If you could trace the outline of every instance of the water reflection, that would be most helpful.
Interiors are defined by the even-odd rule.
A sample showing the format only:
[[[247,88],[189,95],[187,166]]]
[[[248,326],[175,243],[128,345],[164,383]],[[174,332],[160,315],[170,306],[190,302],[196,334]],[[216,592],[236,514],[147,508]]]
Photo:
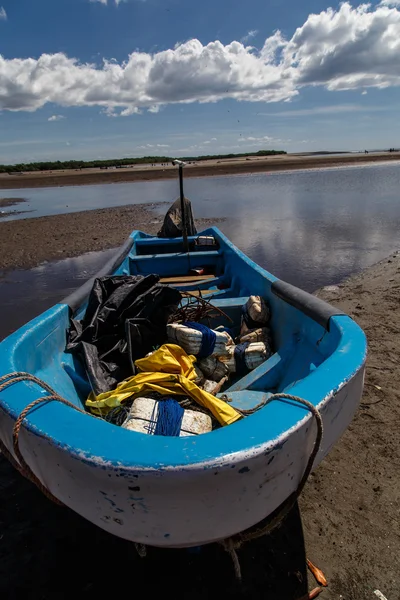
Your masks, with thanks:
[[[260,176],[249,177],[241,191],[241,200],[234,202],[224,199],[220,202],[210,202],[212,214],[218,215],[227,212],[230,218],[221,227],[232,240],[259,264],[276,275],[309,291],[330,283],[334,283],[353,272],[358,271],[380,260],[397,248],[399,243],[400,207],[398,193],[400,178],[400,168],[342,170],[302,173],[293,173],[294,178],[283,175],[268,178],[268,182]],[[196,207],[196,213],[203,217],[204,203]]]
[[[376,165],[347,166],[324,169],[303,170],[284,172],[215,177],[189,178],[185,180],[185,192],[194,201],[200,217],[226,216],[234,204],[244,203],[247,208],[261,209],[263,217],[266,206],[272,201],[279,203],[290,198],[299,200],[304,209],[312,213],[315,200],[320,201],[322,192],[334,200],[337,184],[345,195],[354,193],[381,194],[383,181],[387,179],[389,187],[399,179],[400,165],[389,163]],[[29,216],[36,217],[135,204],[150,204],[173,200],[180,194],[177,180],[156,181],[42,188],[11,190],[0,190],[1,197],[20,197],[24,199],[23,210],[33,212]],[[2,220],[12,220],[25,218],[25,214],[14,214],[2,215]],[[340,182],[346,182],[344,189]]]
[[[176,181],[157,181],[153,182],[122,183],[95,185],[70,186],[55,188],[46,188],[11,190],[0,190],[2,196],[13,194],[14,196],[21,195],[25,198],[24,209],[33,213],[28,217],[38,217],[112,207],[144,203],[149,204],[172,200],[178,196],[178,185]],[[10,210],[8,215],[2,214],[2,221],[17,220],[25,217],[25,215],[14,213]]]
[[[336,283],[351,273],[358,271],[380,260],[399,247],[400,207],[398,192],[400,185],[400,165],[361,167],[214,178],[188,179],[185,183],[186,194],[192,199],[195,216],[204,218],[227,217],[226,221],[219,225],[232,241],[256,262],[279,277],[312,292],[320,286]],[[26,271],[19,271],[7,275],[0,286],[3,336],[6,322],[8,331],[18,323],[24,322],[64,296],[97,270],[108,257],[108,253],[95,253]],[[36,209],[49,212],[49,197],[59,198],[50,206],[53,211],[67,201],[69,211],[96,207],[141,202],[151,203],[177,197],[177,182],[160,182],[140,183],[37,190]],[[165,206],[153,208],[156,214],[165,213]]]
[[[19,327],[58,302],[78,287],[99,270],[115,251],[116,249],[89,253],[76,258],[71,258],[51,263],[47,263],[30,270],[18,270],[6,272],[0,271],[0,290],[1,294],[0,307],[1,312],[0,327],[0,340],[8,335]]]

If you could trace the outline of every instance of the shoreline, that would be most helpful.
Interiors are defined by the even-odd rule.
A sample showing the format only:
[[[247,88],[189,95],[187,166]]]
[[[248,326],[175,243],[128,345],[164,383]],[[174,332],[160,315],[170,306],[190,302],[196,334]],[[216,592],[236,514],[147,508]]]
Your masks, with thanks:
[[[185,177],[202,177],[221,176],[286,171],[369,164],[400,161],[400,153],[372,153],[367,155],[363,154],[337,156],[322,155],[318,156],[278,155],[265,158],[209,160],[185,166]],[[176,168],[169,164],[162,168],[158,167],[144,166],[111,170],[91,169],[28,173],[21,175],[0,174],[0,189],[15,189],[91,185],[118,183],[141,182],[175,179],[177,175]]]
[[[120,246],[134,229],[141,229],[155,236],[162,225],[164,215],[158,216],[151,209],[161,204],[143,204],[91,210],[39,217],[0,222],[0,270],[27,269],[35,267],[44,262],[79,256],[88,252],[101,251]],[[213,219],[196,219],[196,225],[201,229],[224,221],[223,217]]]
[[[367,268],[344,279],[338,284],[325,287],[316,292],[317,296],[341,309],[361,326],[368,338],[368,352],[363,397],[352,423],[327,457],[312,475],[299,502],[302,514],[308,556],[323,557],[320,566],[330,582],[327,600],[339,597],[368,599],[374,589],[383,590],[388,598],[394,597],[398,591],[397,574],[400,568],[400,551],[398,517],[400,490],[400,480],[394,475],[400,460],[400,431],[397,425],[400,418],[399,388],[400,384],[399,354],[400,308],[398,297],[400,286],[400,252],[394,252],[386,258]]]

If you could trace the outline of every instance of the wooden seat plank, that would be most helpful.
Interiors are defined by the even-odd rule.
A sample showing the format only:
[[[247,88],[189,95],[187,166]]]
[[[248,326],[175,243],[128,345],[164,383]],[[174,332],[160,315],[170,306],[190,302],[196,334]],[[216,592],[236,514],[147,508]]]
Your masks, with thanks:
[[[209,279],[213,279],[215,277],[214,273],[209,275],[180,275],[168,277],[164,277],[160,278],[160,283],[173,284],[189,283],[193,283],[205,281]]]
[[[213,294],[218,292],[220,290],[214,290],[216,289],[210,290],[198,290],[194,289],[196,290],[189,290],[186,292],[192,296],[196,296],[197,297],[201,296],[201,297]],[[184,296],[185,293],[184,289],[183,291],[182,289],[181,292]]]

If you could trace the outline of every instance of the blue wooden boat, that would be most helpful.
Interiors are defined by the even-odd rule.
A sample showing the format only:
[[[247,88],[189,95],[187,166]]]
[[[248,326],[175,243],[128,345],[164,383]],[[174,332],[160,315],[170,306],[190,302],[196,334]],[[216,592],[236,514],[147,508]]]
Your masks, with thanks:
[[[160,437],[131,432],[56,401],[45,403],[29,413],[22,423],[18,439],[20,455],[42,485],[64,504],[98,526],[117,536],[140,543],[162,547],[195,546],[226,538],[250,528],[270,515],[295,492],[302,478],[316,438],[316,422],[308,410],[296,403],[274,399],[254,414],[233,424],[196,437]],[[158,239],[136,230],[108,264],[97,275],[158,273],[167,282],[183,290],[201,291],[209,300],[237,322],[243,305],[251,294],[259,294],[268,301],[272,312],[271,326],[276,351],[268,360],[244,377],[234,381],[226,392],[235,407],[246,410],[258,404],[270,393],[288,393],[306,399],[317,407],[323,420],[324,434],[314,466],[322,460],[350,423],[361,398],[366,356],[366,340],[363,332],[351,318],[319,299],[278,279],[255,264],[239,250],[216,228],[208,228],[201,235],[214,237],[215,245],[198,246],[194,237],[188,238],[189,252],[183,252],[183,239]],[[92,284],[92,279],[62,302],[51,308],[0,343],[0,375],[23,371],[37,376],[73,405],[82,409],[84,400],[77,391],[73,356],[64,352],[71,313],[81,316]],[[0,392],[0,438],[5,449],[18,460],[13,448],[12,435],[14,423],[26,406],[47,392],[31,381],[19,381]],[[181,277],[197,267],[207,267],[212,277]]]

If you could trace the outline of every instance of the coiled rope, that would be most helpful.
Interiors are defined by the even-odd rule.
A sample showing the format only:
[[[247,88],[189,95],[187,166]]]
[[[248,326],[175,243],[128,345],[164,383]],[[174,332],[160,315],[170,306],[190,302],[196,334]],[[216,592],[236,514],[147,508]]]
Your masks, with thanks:
[[[159,401],[155,401],[150,421],[148,433],[153,435],[177,437],[180,435],[181,427],[184,414],[184,409],[174,398],[164,397]]]
[[[251,409],[238,411],[245,417],[253,414],[274,400],[289,400],[303,405],[310,411],[316,420],[317,430],[315,442],[304,472],[296,491],[291,494],[281,506],[278,511],[272,518],[268,517],[257,525],[220,542],[222,546],[230,555],[233,562],[236,578],[241,581],[242,575],[237,551],[245,543],[269,534],[280,525],[292,509],[303,490],[311,472],[317,455],[320,448],[323,434],[323,424],[321,415],[317,408],[309,401],[294,395],[282,393],[277,393],[270,396]],[[27,405],[16,420],[13,430],[13,447],[18,463],[0,439],[0,449],[3,454],[20,473],[35,484],[45,496],[60,506],[65,505],[49,491],[35,475],[23,457],[19,447],[19,435],[22,424],[27,415],[33,408],[41,403],[56,400],[65,404],[84,414],[88,414],[77,406],[58,395],[48,384],[36,377],[26,372],[14,372],[0,377],[0,392],[14,384],[23,381],[31,381],[46,390],[50,395],[39,398]]]
[[[195,330],[201,332],[202,336],[201,344],[200,349],[197,355],[198,358],[205,358],[213,354],[215,346],[216,340],[216,335],[214,331],[205,325],[203,324],[191,321],[187,321],[182,324],[187,327]]]
[[[65,505],[49,491],[42,483],[34,473],[26,462],[19,448],[19,436],[22,424],[29,412],[36,406],[44,402],[56,400],[80,412],[87,413],[72,403],[58,395],[48,384],[31,374],[26,372],[14,372],[0,377],[0,392],[14,384],[23,381],[31,381],[46,390],[50,394],[39,398],[28,404],[20,414],[15,422],[13,429],[13,446],[14,452],[18,460],[16,461],[13,456],[0,439],[0,450],[15,468],[25,477],[37,486],[40,491],[49,499],[61,506]]]
[[[244,377],[249,371],[246,363],[245,356],[245,352],[249,345],[249,342],[243,342],[235,346],[234,352],[234,356],[236,372],[236,376]]]
[[[286,500],[280,507],[277,512],[272,518],[269,516],[263,521],[255,526],[219,542],[225,550],[230,554],[233,562],[236,578],[241,582],[242,576],[237,550],[245,543],[259,538],[269,534],[275,529],[280,526],[294,506],[303,490],[306,483],[311,472],[317,455],[321,446],[323,434],[323,424],[321,415],[318,409],[310,402],[302,398],[290,394],[280,393],[276,393],[271,395],[252,409],[239,411],[244,417],[253,414],[264,407],[273,400],[289,400],[303,405],[311,412],[315,419],[317,427],[317,431],[316,438],[303,475],[297,488]]]

